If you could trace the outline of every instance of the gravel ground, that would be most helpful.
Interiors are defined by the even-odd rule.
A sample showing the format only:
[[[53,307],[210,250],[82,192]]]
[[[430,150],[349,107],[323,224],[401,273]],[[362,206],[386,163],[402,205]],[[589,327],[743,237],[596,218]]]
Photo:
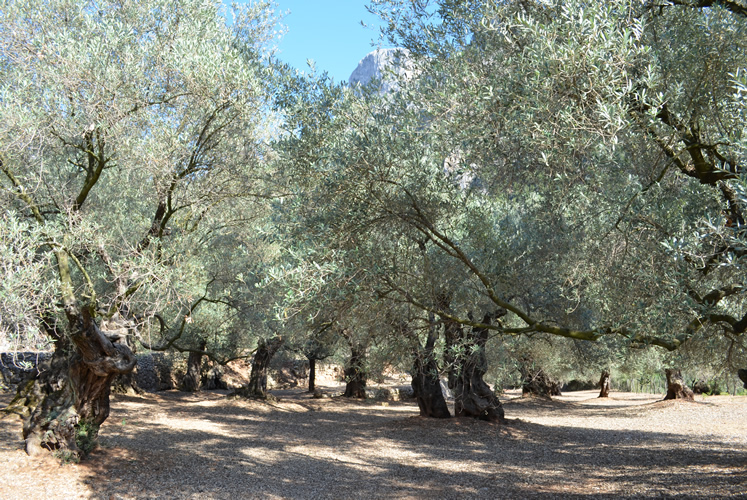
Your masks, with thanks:
[[[0,419],[0,498],[17,499],[93,498],[98,499],[171,498],[203,499],[282,498],[606,498],[610,497],[747,498],[747,397],[703,397],[694,402],[662,402],[659,395],[613,393],[609,399],[597,399],[595,391],[579,391],[551,400],[517,398],[515,393],[508,393],[504,401],[508,425],[498,425],[467,419],[421,419],[413,402],[351,401],[339,398],[312,399],[301,391],[275,391],[280,399],[274,403],[229,399],[217,391],[191,394],[177,392],[113,397],[111,415],[100,431],[102,447],[83,463],[62,466],[53,459],[30,459],[23,453],[18,419]]]

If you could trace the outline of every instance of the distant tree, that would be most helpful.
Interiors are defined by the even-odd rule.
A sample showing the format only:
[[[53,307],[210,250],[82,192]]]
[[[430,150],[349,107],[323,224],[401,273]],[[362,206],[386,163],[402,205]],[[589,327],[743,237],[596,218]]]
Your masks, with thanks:
[[[267,398],[268,371],[271,362],[276,353],[280,350],[284,342],[283,338],[279,336],[275,336],[269,339],[260,338],[252,360],[252,367],[250,375],[250,379],[247,385],[235,390],[233,394],[245,397],[263,399]]]
[[[606,369],[602,371],[599,382],[600,391],[598,398],[609,397],[609,393],[611,388],[610,377],[610,370]]]
[[[313,393],[316,389],[315,385],[316,381],[316,362],[331,357],[336,352],[336,342],[333,337],[334,331],[332,327],[334,323],[328,322],[302,345],[301,351],[309,363],[309,371],[308,392]]]
[[[189,392],[194,392],[199,390],[201,381],[201,370],[204,353],[207,343],[205,340],[201,340],[198,345],[198,349],[189,353],[187,361],[187,369],[181,383],[182,390]]]
[[[368,370],[366,357],[367,345],[358,341],[354,335],[344,330],[341,333],[346,340],[350,350],[350,355],[345,364],[343,374],[346,387],[343,395],[346,397],[363,399],[367,398],[366,387],[368,380]]]
[[[671,369],[666,369],[667,392],[664,398],[665,400],[676,399],[694,400],[694,394],[684,381],[681,373],[679,370]]]

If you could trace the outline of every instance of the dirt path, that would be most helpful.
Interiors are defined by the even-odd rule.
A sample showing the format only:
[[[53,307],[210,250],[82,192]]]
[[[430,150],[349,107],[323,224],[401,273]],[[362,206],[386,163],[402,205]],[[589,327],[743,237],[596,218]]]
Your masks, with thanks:
[[[102,447],[85,463],[61,466],[53,460],[31,460],[23,453],[18,420],[0,419],[0,497],[11,499],[95,498],[108,499],[153,498],[235,499],[248,498],[469,498],[652,497],[712,498],[747,495],[747,397],[709,397],[694,403],[656,402],[661,396],[616,393],[608,400],[596,399],[593,391],[576,392],[552,401],[509,399],[504,402],[510,425],[502,426],[466,419],[427,420],[417,417],[417,406],[411,402],[354,402],[339,398],[313,399],[299,391],[282,393],[282,399],[272,403],[230,400],[218,393],[191,394],[170,392],[140,397],[117,396],[112,403],[112,414],[101,430]]]

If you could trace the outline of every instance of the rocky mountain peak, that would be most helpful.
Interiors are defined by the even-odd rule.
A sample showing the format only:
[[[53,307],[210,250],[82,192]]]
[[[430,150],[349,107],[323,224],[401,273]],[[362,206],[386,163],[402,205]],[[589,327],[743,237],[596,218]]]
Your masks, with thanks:
[[[388,49],[376,49],[365,56],[359,63],[357,67],[352,73],[349,79],[349,85],[354,86],[359,85],[364,86],[374,81],[380,82],[380,93],[387,93],[398,90],[396,81],[397,77],[402,76],[408,77],[413,73],[409,60],[409,51],[401,48],[390,48]]]

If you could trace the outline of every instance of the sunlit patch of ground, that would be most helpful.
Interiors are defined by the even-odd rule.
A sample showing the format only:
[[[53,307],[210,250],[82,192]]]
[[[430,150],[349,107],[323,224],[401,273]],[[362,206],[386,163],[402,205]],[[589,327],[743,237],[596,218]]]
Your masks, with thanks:
[[[225,392],[190,394],[175,392],[113,398],[111,416],[101,430],[101,446],[85,463],[62,466],[55,459],[33,460],[23,453],[18,419],[0,419],[0,497],[28,500],[39,498],[339,498],[549,498],[582,495],[588,497],[686,495],[691,498],[709,498],[739,495],[747,493],[747,398],[722,396],[699,399],[695,402],[660,402],[661,396],[612,392],[612,398],[596,398],[595,391],[570,392],[552,400],[518,398],[514,392],[504,397],[508,426],[467,419],[436,420],[420,418],[415,402],[352,401],[338,397],[314,399],[302,390],[277,392],[278,400],[254,401],[227,398]],[[337,395],[340,387],[326,387],[327,394]]]

